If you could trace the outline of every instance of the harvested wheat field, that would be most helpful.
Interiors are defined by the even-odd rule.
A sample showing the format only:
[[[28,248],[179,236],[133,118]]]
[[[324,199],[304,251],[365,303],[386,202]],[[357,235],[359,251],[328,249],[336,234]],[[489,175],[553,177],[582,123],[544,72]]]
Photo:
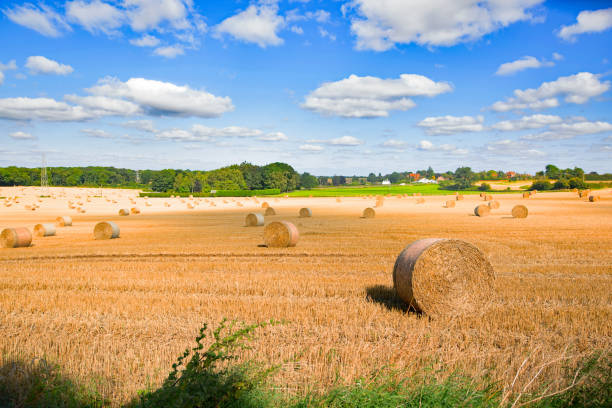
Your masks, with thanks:
[[[388,197],[372,219],[362,220],[363,207],[374,206],[376,199],[349,198],[282,198],[274,202],[275,220],[292,222],[299,231],[299,241],[294,248],[263,248],[263,228],[245,228],[245,215],[262,210],[255,200],[236,198],[243,207],[216,197],[188,211],[179,198],[149,199],[150,207],[132,191],[91,190],[86,215],[68,209],[68,201],[88,198],[85,189],[52,189],[52,197],[43,199],[37,212],[28,211],[22,206],[33,201],[34,191],[3,188],[0,195],[23,197],[19,205],[0,207],[0,229],[51,223],[59,216],[72,216],[71,228],[58,228],[54,236],[32,238],[32,247],[0,249],[0,348],[5,356],[46,357],[59,364],[63,371],[85,382],[94,380],[114,406],[128,401],[149,384],[159,385],[180,353],[190,345],[204,321],[214,325],[225,317],[251,323],[274,319],[286,322],[259,330],[250,350],[242,352],[241,358],[282,365],[271,379],[277,388],[293,392],[328,389],[340,380],[347,383],[383,367],[393,367],[406,376],[430,367],[443,378],[456,370],[477,379],[492,378],[506,391],[529,392],[551,382],[550,391],[565,387],[563,372],[597,350],[610,350],[612,341],[612,191],[600,190],[601,200],[593,204],[573,193],[540,193],[525,201],[519,193],[495,195],[502,206],[485,218],[474,216],[474,209],[483,199],[467,195],[451,209],[442,205],[455,196],[431,196],[420,206],[408,198]],[[411,311],[394,293],[392,276],[395,260],[407,245],[422,238],[450,238],[466,241],[481,250],[494,269],[490,302],[472,313],[429,317]],[[120,239],[94,240],[93,229],[99,221],[113,221],[121,230]],[[529,218],[514,219],[509,211],[518,203],[529,207]],[[131,199],[142,210],[139,216],[119,217],[119,208],[132,208]],[[299,217],[299,208],[310,207],[317,217]]]

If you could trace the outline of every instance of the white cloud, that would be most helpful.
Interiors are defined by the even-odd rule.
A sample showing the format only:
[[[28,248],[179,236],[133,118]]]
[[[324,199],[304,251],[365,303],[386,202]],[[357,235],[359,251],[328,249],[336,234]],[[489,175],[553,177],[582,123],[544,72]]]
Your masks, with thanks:
[[[97,117],[106,116],[129,116],[143,113],[143,109],[138,104],[121,99],[98,95],[94,96],[80,96],[71,94],[69,95],[65,95],[64,99],[67,101],[84,108],[93,116]]]
[[[237,39],[247,42],[255,43],[263,48],[270,46],[276,46],[280,45],[284,42],[277,34],[285,24],[285,19],[277,14],[278,8],[276,5],[264,5],[259,6],[251,5],[245,10],[235,15],[224,20],[215,27],[215,32],[218,37],[227,34]]]
[[[60,15],[45,5],[41,5],[37,7],[29,3],[22,6],[15,6],[15,8],[3,10],[4,14],[13,22],[36,31],[41,34],[50,37],[58,37],[62,35],[64,30],[71,30]]]
[[[105,78],[96,85],[88,90],[93,95],[124,99],[140,105],[147,113],[155,115],[214,117],[221,116],[224,112],[232,111],[234,107],[229,97],[219,97],[205,91],[195,90],[186,85],[181,86],[171,83],[139,78],[132,78],[124,83],[115,78]]]
[[[517,72],[522,71],[526,69],[533,68],[549,67],[554,66],[554,63],[552,62],[541,61],[536,58],[532,56],[525,56],[521,58],[512,62],[501,64],[496,72],[496,75],[504,76],[507,75],[511,75]]]
[[[294,25],[290,27],[290,31],[291,31],[296,34],[301,35],[305,34],[304,33],[303,28],[299,26]]]
[[[319,33],[322,38],[328,38],[332,41],[334,41],[336,40],[336,36],[333,34],[332,34],[325,29],[321,27],[319,27]]]
[[[571,76],[561,77],[554,81],[542,83],[537,89],[515,90],[514,97],[507,98],[505,101],[499,101],[493,104],[491,108],[495,111],[502,112],[513,110],[532,109],[541,109],[559,106],[558,96],[565,95],[565,102],[577,104],[581,104],[585,103],[590,99],[599,95],[607,91],[610,87],[610,81],[601,82],[598,75],[587,72],[582,72]]]
[[[179,129],[172,129],[168,130],[164,130],[156,134],[157,138],[162,139],[177,141],[187,141],[191,142],[198,141],[207,141],[209,138],[202,138],[198,139],[193,133],[187,130]]]
[[[426,140],[421,140],[417,146],[417,150],[428,151],[434,151],[446,153],[456,155],[464,155],[468,153],[468,149],[460,149],[455,146],[451,144],[447,144],[435,145],[431,142]]]
[[[141,47],[153,47],[157,46],[160,42],[160,41],[157,37],[147,34],[146,34],[141,37],[137,39],[133,39],[129,41],[133,45]]]
[[[123,25],[126,16],[118,9],[107,3],[102,2],[99,0],[88,1],[80,0],[66,2],[66,14],[69,20],[75,22],[80,25],[88,31],[92,33],[97,33],[101,32],[110,35],[117,35],[117,29]]]
[[[36,139],[32,134],[20,131],[18,131],[10,134],[8,135],[12,138],[16,140],[32,140]]]
[[[171,46],[168,46],[156,48],[153,52],[154,55],[162,56],[170,59],[174,58],[179,55],[184,55],[184,48],[180,45],[175,45]]]
[[[13,70],[17,69],[17,66],[15,60],[12,60],[7,64],[0,63],[0,85],[2,85],[4,81],[4,75],[3,71],[9,70]]]
[[[388,139],[382,143],[382,146],[385,147],[389,148],[400,149],[406,147],[407,143],[407,142],[399,140],[393,139]]]
[[[487,144],[484,149],[490,154],[497,154],[507,156],[515,156],[527,158],[541,157],[547,155],[543,152],[532,148],[528,143],[506,139]]]
[[[554,124],[564,122],[561,117],[554,115],[535,114],[530,116],[523,116],[521,119],[501,121],[493,125],[492,128],[503,131],[516,131],[530,129],[542,128]]]
[[[382,0],[355,0],[342,7],[344,12],[352,8],[356,9],[358,16],[351,19],[351,30],[357,37],[356,49],[381,51],[388,50],[396,44],[405,44],[414,43],[427,46],[451,46],[461,42],[474,41],[487,34],[519,21],[534,20],[529,10],[544,0],[475,0],[453,1],[438,0],[418,1]]]
[[[288,138],[284,133],[280,132],[274,132],[264,135],[261,136],[257,139],[264,141],[274,141],[272,142],[279,141],[284,141],[288,140]]]
[[[564,58],[564,56],[562,54],[555,52],[552,55],[554,60],[559,61],[563,60]]]
[[[188,11],[193,1],[188,0],[124,0],[124,4],[127,9],[127,13],[130,19],[131,28],[135,31],[140,32],[156,29],[161,25],[166,22],[174,29],[185,30],[191,28],[191,24],[188,19]]]
[[[568,26],[564,26],[558,31],[558,36],[567,41],[575,41],[575,37],[580,34],[587,33],[595,33],[604,31],[612,27],[612,8],[604,9],[590,11],[581,11],[578,15],[576,24]]]
[[[476,117],[468,116],[458,117],[447,115],[446,116],[434,117],[427,117],[416,125],[425,129],[427,134],[432,135],[447,135],[466,132],[477,132],[485,130],[483,124],[484,119],[481,115]]]
[[[313,19],[319,23],[324,23],[329,22],[331,14],[328,12],[324,10],[317,10],[313,12],[308,12],[307,11],[305,15],[307,19]]]
[[[523,136],[522,139],[527,140],[560,140],[571,139],[577,136],[585,135],[600,134],[598,133],[612,132],[612,124],[604,121],[590,121],[582,119],[583,120],[570,120],[560,123],[552,124],[547,131],[535,134]]]
[[[424,76],[412,74],[401,74],[398,79],[385,79],[369,76],[361,77],[353,75],[339,81],[325,83],[305,97],[305,101],[301,106],[306,109],[326,115],[333,115],[351,118],[362,118],[387,117],[390,110],[400,110],[404,111],[416,105],[409,97],[420,96],[432,97],[452,90],[451,85],[445,82],[435,82]]]
[[[43,56],[29,56],[25,65],[29,69],[31,74],[45,74],[64,75],[68,75],[74,71],[72,67],[68,65],[61,64],[56,61],[47,58]]]
[[[300,150],[314,152],[318,152],[323,150],[323,147],[318,145],[306,144],[302,145],[300,145],[299,148]]]
[[[109,139],[114,137],[113,135],[103,130],[97,129],[82,129],[81,132],[89,136],[96,138]]]
[[[151,133],[153,133],[157,132],[157,131],[152,120],[131,120],[133,121],[128,121],[121,124],[121,126],[128,128],[138,129],[139,130]]]
[[[357,146],[363,144],[363,141],[359,139],[352,136],[344,136],[337,138],[331,139],[329,142],[330,145],[343,146]]]
[[[20,97],[16,98],[0,98],[0,118],[15,120],[29,120],[64,121],[81,121],[94,118],[94,115],[82,107],[78,106],[73,106],[63,102],[60,102],[50,98],[35,98]]]

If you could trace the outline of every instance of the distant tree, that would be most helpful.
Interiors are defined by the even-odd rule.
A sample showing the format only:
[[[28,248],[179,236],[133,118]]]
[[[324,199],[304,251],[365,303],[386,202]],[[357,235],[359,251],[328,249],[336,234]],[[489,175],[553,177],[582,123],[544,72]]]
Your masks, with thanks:
[[[568,189],[570,188],[569,181],[565,179],[558,179],[553,185],[553,189],[557,190]]]
[[[529,188],[529,190],[537,190],[541,191],[550,190],[554,187],[553,186],[549,181],[545,180],[540,180],[532,183],[532,184]]]
[[[478,190],[483,191],[490,191],[491,189],[491,185],[487,183],[481,183],[481,184],[478,188]]]
[[[545,168],[545,174],[547,178],[552,179],[557,179],[559,176],[560,171],[559,168],[554,165],[550,164],[548,164]]]
[[[375,183],[377,181],[377,177],[374,173],[370,173],[367,177],[367,181],[371,183]]]
[[[470,167],[461,167],[456,169],[455,174],[454,172],[456,182],[455,187],[459,189],[466,189],[471,187],[473,183],[477,178],[475,174]]]
[[[173,188],[174,184],[175,174],[176,174],[175,170],[170,169],[166,169],[159,172],[153,177],[151,183],[151,187],[153,191],[164,192],[169,191]]]
[[[336,175],[335,175],[333,176],[332,177],[332,183],[334,186],[338,186],[342,184],[341,181],[340,176]]]
[[[431,179],[435,177],[435,175],[434,171],[430,165],[427,170],[425,172],[425,176],[426,178]]]
[[[305,172],[300,177],[300,186],[305,189],[311,189],[317,187],[319,183],[317,178],[309,173]]]

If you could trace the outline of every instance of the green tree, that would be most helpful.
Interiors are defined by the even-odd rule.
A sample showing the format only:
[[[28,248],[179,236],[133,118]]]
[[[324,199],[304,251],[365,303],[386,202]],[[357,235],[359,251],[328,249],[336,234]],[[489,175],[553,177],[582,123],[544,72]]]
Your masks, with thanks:
[[[552,179],[557,179],[559,176],[560,172],[559,168],[554,165],[550,164],[548,164],[545,168],[545,174],[547,178]]]
[[[466,189],[470,188],[475,180],[476,182],[477,177],[470,167],[461,167],[456,169],[455,174],[455,180],[456,182],[455,187],[459,189]]]
[[[166,169],[159,172],[152,178],[151,183],[151,187],[153,191],[162,192],[170,191],[174,185],[175,174],[176,174],[175,170],[170,169]]]
[[[305,189],[311,189],[318,186],[318,181],[316,177],[307,172],[304,172],[300,177],[300,186]]]

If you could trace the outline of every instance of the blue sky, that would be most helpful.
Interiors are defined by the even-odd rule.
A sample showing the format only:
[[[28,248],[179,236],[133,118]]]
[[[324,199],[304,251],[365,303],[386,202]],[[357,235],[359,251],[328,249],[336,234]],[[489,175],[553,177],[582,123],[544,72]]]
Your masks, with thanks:
[[[430,165],[439,172],[466,165],[478,170],[497,169],[535,172],[549,163],[598,171],[612,171],[612,54],[612,4],[602,1],[582,2],[526,0],[484,1],[316,0],[208,1],[186,0],[57,0],[25,2],[5,0],[0,3],[0,165],[38,166],[43,151],[50,166],[109,165],[139,169],[183,168],[208,169],[249,160],[257,165],[279,160],[315,174],[361,174],[421,169]]]

